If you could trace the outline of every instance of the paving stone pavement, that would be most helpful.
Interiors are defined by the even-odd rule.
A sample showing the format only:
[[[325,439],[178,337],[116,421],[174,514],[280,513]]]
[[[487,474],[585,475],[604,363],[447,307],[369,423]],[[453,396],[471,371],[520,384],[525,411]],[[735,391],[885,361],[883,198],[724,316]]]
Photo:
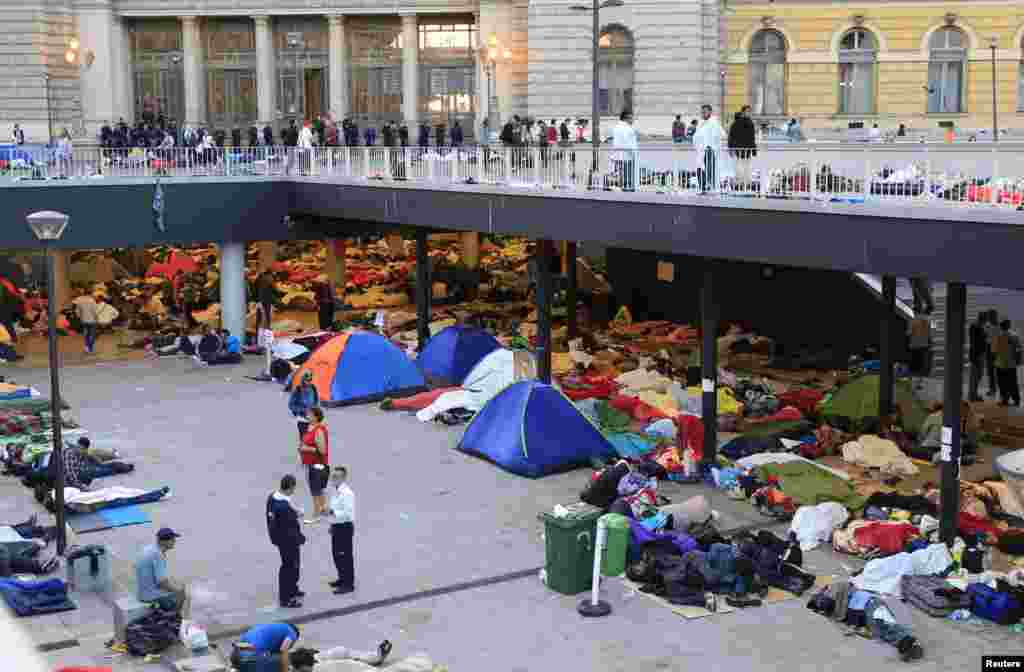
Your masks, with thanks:
[[[264,502],[283,473],[299,473],[296,432],[280,387],[244,378],[259,371],[261,360],[252,358],[237,366],[196,369],[184,360],[133,361],[64,369],[64,395],[95,440],[120,448],[137,472],[105,479],[101,484],[149,488],[171,486],[171,498],[145,507],[153,523],[82,535],[78,542],[106,544],[114,556],[116,593],[134,588],[132,560],[160,526],[171,526],[184,535],[170,556],[171,573],[193,583],[194,611],[222,649],[230,646],[230,634],[254,622],[278,619],[304,620],[304,639],[312,645],[370,647],[385,636],[395,642],[396,654],[427,653],[453,670],[655,670],[685,667],[819,669],[824,664],[840,670],[900,665],[891,647],[844,637],[833,625],[809,612],[800,600],[697,621],[685,621],[609,579],[602,590],[616,611],[604,620],[584,621],[574,612],[577,600],[547,591],[533,573],[515,580],[364,610],[360,605],[541,567],[544,553],[539,512],[576,499],[588,476],[583,470],[537,480],[521,479],[453,450],[458,431],[369,407],[329,410],[333,462],[348,464],[357,498],[356,592],[339,598],[325,584],[333,578],[326,525],[306,526],[302,586],[308,594],[303,610],[281,610],[275,606],[278,555],[266,538]],[[178,647],[150,666],[123,656],[107,661],[104,643],[112,631],[111,595],[76,594],[79,611],[21,620],[37,644],[56,647],[45,654],[50,665],[106,664],[117,670],[163,670],[186,653]],[[916,616],[914,622],[925,644],[928,668],[963,669],[980,665],[980,655],[1024,650],[1024,638],[997,626],[979,628]],[[696,486],[668,485],[664,492],[676,502],[699,491],[710,495],[725,527],[764,522],[749,506]],[[0,480],[0,521],[17,521],[40,509],[26,489],[11,478]],[[857,560],[814,551],[806,560],[817,573],[839,573],[858,566]],[[17,379],[48,390],[46,369],[19,370]],[[295,501],[308,510],[311,505],[303,480]]]

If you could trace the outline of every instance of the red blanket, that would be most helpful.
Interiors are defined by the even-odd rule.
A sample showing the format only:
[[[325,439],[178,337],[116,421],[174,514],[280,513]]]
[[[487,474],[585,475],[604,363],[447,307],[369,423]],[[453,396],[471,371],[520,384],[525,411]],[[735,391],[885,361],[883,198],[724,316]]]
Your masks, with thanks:
[[[427,391],[402,399],[396,399],[392,401],[392,408],[397,410],[418,411],[423,409],[430,405],[443,393],[462,389],[459,387],[446,387]]]

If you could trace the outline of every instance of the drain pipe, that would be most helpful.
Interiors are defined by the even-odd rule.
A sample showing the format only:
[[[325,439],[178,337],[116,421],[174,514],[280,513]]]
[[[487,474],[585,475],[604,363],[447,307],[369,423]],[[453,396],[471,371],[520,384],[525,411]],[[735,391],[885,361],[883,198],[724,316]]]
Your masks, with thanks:
[[[578,613],[585,617],[601,617],[609,615],[612,610],[610,604],[599,599],[599,593],[601,574],[601,564],[603,553],[607,540],[607,523],[603,515],[597,522],[597,532],[595,545],[591,595],[589,599],[584,599],[578,606]]]

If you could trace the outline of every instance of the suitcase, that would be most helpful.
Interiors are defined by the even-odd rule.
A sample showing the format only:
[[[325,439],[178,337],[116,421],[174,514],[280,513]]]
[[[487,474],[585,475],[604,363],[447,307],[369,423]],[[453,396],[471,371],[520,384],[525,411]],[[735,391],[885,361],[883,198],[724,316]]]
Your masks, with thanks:
[[[939,617],[947,616],[957,609],[970,608],[971,604],[971,597],[966,593],[953,597],[947,597],[934,594],[937,589],[950,589],[949,585],[943,578],[932,576],[916,576],[904,575],[901,580],[901,587],[903,600],[922,610],[930,616]]]

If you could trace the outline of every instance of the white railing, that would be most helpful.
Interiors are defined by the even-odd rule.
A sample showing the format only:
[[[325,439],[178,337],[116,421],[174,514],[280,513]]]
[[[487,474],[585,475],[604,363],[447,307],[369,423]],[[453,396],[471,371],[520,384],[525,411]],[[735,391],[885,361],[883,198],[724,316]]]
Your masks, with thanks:
[[[24,150],[0,147],[0,182],[15,180],[75,179],[245,177],[303,176],[387,182],[402,181],[431,185],[494,184],[512,188],[580,190],[597,189],[733,197],[801,199],[858,203],[869,201],[922,201],[1018,208],[1024,204],[1024,153],[983,148],[973,152],[950,152],[924,146],[807,149],[799,152],[759,148],[755,154],[725,150],[700,153],[691,146],[653,147],[630,151],[601,147],[595,169],[590,145],[538,147],[324,147],[312,148],[258,147],[254,148],[78,149],[66,154],[47,148]]]

